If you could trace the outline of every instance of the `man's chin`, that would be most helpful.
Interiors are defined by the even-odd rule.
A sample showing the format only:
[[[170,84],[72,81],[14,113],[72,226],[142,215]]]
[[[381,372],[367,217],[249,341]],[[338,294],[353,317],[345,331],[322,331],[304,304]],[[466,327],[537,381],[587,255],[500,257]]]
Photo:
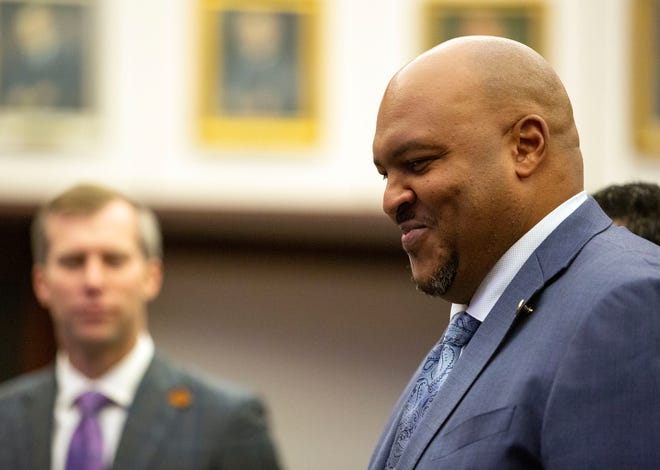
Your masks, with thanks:
[[[104,348],[116,341],[116,333],[106,326],[104,327],[98,326],[92,327],[88,327],[78,330],[73,337],[72,340],[76,343],[86,348]]]
[[[432,275],[417,275],[413,267],[413,278],[418,290],[428,295],[435,297],[441,297],[445,296],[452,286],[456,277],[457,263],[452,262],[438,268]]]
[[[446,293],[446,289],[441,288],[431,281],[423,282],[419,282],[415,281],[417,289],[418,290],[423,293],[433,297],[443,297]]]

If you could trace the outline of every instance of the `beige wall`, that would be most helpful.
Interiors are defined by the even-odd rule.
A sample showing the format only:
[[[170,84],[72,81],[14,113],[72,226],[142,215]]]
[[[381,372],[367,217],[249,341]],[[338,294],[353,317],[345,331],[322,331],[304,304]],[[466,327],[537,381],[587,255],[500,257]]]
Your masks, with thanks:
[[[448,304],[417,293],[410,280],[405,257],[397,252],[371,253],[363,249],[340,252],[291,247],[285,249],[245,248],[225,250],[219,242],[201,249],[193,247],[169,247],[166,257],[166,274],[164,291],[151,309],[151,329],[158,345],[176,359],[193,364],[212,374],[242,383],[261,393],[269,406],[271,424],[286,468],[293,470],[348,470],[365,468],[376,441],[392,406],[415,368],[443,330],[448,318]]]

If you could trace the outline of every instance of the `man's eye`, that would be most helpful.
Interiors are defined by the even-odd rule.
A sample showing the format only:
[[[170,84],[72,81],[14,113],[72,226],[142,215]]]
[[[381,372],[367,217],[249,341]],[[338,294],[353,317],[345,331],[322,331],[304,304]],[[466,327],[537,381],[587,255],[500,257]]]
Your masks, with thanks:
[[[63,267],[69,269],[73,269],[82,266],[84,262],[84,258],[81,256],[65,256],[58,259],[58,264]]]
[[[419,159],[408,161],[407,165],[410,170],[415,172],[422,171],[431,160],[430,158],[422,158],[424,159]]]
[[[127,260],[127,256],[120,254],[109,254],[105,256],[104,255],[104,260],[105,264],[109,266],[116,267],[123,265],[126,261]]]

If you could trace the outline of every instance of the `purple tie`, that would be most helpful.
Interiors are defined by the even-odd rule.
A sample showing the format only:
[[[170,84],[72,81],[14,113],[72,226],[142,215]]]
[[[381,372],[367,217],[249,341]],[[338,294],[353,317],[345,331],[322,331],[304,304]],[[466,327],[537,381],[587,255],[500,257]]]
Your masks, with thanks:
[[[104,470],[103,455],[103,443],[101,430],[97,418],[100,411],[103,407],[109,403],[109,399],[99,392],[90,391],[80,395],[76,401],[76,403],[81,413],[81,419],[72,437],[68,453],[66,465],[66,470]]]

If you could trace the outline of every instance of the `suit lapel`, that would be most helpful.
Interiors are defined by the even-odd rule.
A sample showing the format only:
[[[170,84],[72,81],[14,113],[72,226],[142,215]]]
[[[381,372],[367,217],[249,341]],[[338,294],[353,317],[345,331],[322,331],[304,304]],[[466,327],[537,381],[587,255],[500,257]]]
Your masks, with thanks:
[[[526,275],[530,281],[524,288],[508,289],[501,298],[465,348],[455,368],[447,377],[439,392],[439,396],[427,412],[402,456],[397,468],[406,469],[414,467],[431,440],[437,434],[470,387],[494,354],[514,324],[517,316],[521,310],[525,300],[531,298],[537,290],[541,288],[543,284],[542,273],[535,262],[536,266],[527,266]]]
[[[156,356],[147,370],[141,382],[129,411],[115,457],[113,468],[129,468],[137,470],[149,468],[154,455],[164,439],[178,412],[176,404],[173,405],[168,394],[175,385],[175,380],[172,370],[163,360]]]
[[[515,323],[516,317],[528,314],[525,308],[527,303],[539,292],[548,281],[568,266],[584,245],[594,236],[608,227],[612,223],[591,197],[550,234],[550,235],[529,258],[513,279],[464,350],[456,367],[448,377],[439,392],[440,396],[427,412],[400,460],[397,469],[413,469],[431,440],[437,434],[470,387],[500,346]],[[380,466],[375,468],[383,468],[397,421],[393,422],[387,434],[388,438],[383,440],[388,446],[380,452],[385,454]],[[399,399],[396,416],[400,415],[400,408],[403,404],[403,399]],[[409,386],[403,396],[408,396]]]

